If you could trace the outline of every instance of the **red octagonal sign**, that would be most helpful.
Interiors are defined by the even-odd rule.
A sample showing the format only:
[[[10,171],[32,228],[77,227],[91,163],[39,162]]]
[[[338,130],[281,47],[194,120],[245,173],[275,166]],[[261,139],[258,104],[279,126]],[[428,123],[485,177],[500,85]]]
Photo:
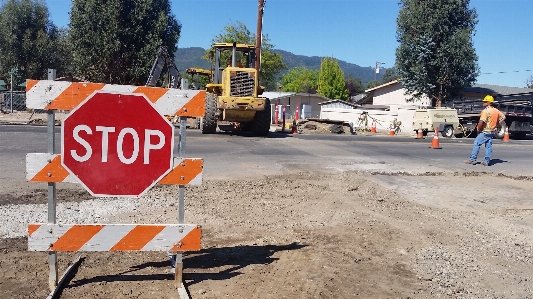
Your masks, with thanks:
[[[157,112],[152,103],[143,94],[118,94],[99,92],[95,92],[74,109],[63,121],[62,130],[62,165],[84,185],[87,190],[94,196],[141,196],[168,173],[172,169],[173,137],[174,129],[173,125]]]

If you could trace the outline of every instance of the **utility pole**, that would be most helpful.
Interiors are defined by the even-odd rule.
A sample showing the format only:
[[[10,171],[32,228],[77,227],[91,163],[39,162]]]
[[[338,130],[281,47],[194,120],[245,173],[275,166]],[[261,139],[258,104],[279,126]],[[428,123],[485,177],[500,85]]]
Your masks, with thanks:
[[[258,0],[258,13],[257,22],[256,43],[256,56],[255,67],[258,72],[259,72],[260,68],[261,52],[262,30],[262,26],[264,7],[265,0]]]
[[[379,72],[379,66],[386,63],[382,62],[380,62],[376,61],[375,69],[374,80],[374,81],[378,80],[376,78],[376,76]]]

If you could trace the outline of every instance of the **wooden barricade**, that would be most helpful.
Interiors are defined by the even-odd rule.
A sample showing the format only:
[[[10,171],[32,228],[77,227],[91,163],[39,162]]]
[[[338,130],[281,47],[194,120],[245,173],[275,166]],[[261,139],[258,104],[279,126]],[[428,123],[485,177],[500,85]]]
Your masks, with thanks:
[[[48,223],[28,224],[28,250],[33,251],[49,251],[50,276],[49,287],[53,294],[57,289],[58,285],[56,252],[69,251],[79,252],[94,251],[164,251],[177,253],[175,277],[180,295],[185,294],[182,279],[182,255],[178,252],[200,250],[201,226],[194,224],[184,224],[184,185],[197,185],[202,183],[203,160],[196,158],[185,158],[186,117],[203,117],[205,112],[205,91],[172,89],[156,87],[117,85],[85,82],[70,82],[47,80],[26,80],[26,106],[31,109],[39,109],[46,110],[48,114],[48,153],[31,153],[26,155],[26,179],[31,182],[48,182]],[[160,178],[156,183],[165,185],[174,184],[179,185],[178,224],[56,224],[55,205],[56,182],[80,183],[86,187],[79,177],[66,167],[62,158],[65,153],[55,153],[55,138],[54,127],[56,110],[76,111],[94,97],[109,93],[113,96],[125,96],[145,97],[140,101],[149,101],[148,108],[153,109],[162,117],[170,115],[179,117],[180,123],[178,157],[169,157],[166,163],[167,170],[162,172]],[[165,146],[170,146],[170,156],[173,151],[173,136],[165,136],[161,133],[158,137],[172,140]],[[115,111],[117,119],[123,117],[123,123],[128,121],[121,111]],[[150,144],[150,140],[145,142],[153,151],[157,150],[159,144]],[[105,129],[106,138],[115,131],[106,127],[100,127]],[[102,140],[102,149],[107,151]],[[64,147],[64,142],[62,138],[62,152]],[[68,273],[66,271],[60,283]],[[83,145],[84,140],[77,140]]]

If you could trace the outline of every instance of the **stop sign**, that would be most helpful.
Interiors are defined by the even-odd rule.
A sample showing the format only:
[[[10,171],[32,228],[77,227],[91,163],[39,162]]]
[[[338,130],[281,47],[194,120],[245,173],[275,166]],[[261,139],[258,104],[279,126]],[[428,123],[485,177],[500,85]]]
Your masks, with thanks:
[[[140,196],[146,192],[172,169],[173,138],[174,128],[164,117],[157,112],[152,103],[141,94],[118,94],[99,92],[95,92],[74,109],[63,121],[61,142],[62,148],[61,162],[64,167],[79,180],[93,196]]]

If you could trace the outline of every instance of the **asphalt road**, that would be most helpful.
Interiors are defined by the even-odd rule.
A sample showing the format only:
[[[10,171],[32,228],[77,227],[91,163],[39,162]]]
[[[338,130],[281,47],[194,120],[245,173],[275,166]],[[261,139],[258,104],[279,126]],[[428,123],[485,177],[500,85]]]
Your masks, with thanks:
[[[206,169],[224,164],[224,169],[231,169],[236,161],[255,166],[268,172],[277,170],[283,172],[312,169],[311,164],[321,164],[324,171],[335,171],[354,170],[392,172],[410,172],[414,173],[456,171],[479,171],[497,173],[513,176],[532,176],[531,161],[533,157],[533,140],[512,140],[508,143],[504,143],[500,140],[494,140],[492,160],[490,167],[466,165],[462,162],[470,156],[474,138],[439,138],[440,149],[430,149],[431,138],[419,140],[408,136],[389,136],[335,135],[331,134],[321,135],[295,135],[271,134],[265,139],[221,134],[210,136],[202,135],[193,130],[187,137],[187,154],[193,154],[206,160]],[[481,149],[478,161],[480,161],[485,149]],[[225,172],[217,172],[215,176],[220,177]]]
[[[272,133],[266,138],[251,137],[240,134],[220,133],[212,135],[203,135],[197,130],[188,129],[186,139],[186,157],[204,158],[204,179],[224,179],[258,177],[287,173],[306,172],[335,173],[352,170],[391,173],[397,172],[418,173],[434,172],[477,171],[497,173],[510,176],[532,176],[531,163],[533,159],[533,140],[512,140],[508,144],[498,140],[494,141],[493,159],[490,167],[466,165],[462,162],[469,157],[474,138],[449,139],[440,137],[439,142],[442,149],[430,149],[431,137],[419,140],[407,135],[388,136],[384,135],[336,135],[332,134],[296,135]],[[4,186],[29,187],[25,180],[25,153],[42,153],[47,151],[47,141],[46,126],[0,125],[0,188],[10,190]],[[60,153],[60,128],[56,127],[56,152]],[[176,145],[179,138],[176,134]],[[485,152],[481,149],[480,156]]]

